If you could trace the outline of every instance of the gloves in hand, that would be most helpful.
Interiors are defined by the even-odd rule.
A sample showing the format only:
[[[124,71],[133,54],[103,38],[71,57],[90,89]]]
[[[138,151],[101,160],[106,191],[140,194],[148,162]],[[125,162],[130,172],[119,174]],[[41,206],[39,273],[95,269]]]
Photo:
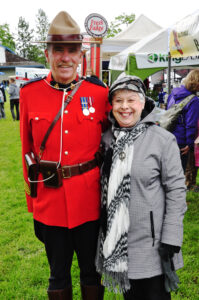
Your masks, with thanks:
[[[173,259],[172,259],[175,253],[177,253],[180,251],[180,247],[171,245],[165,244],[162,243],[159,248],[159,252],[161,259],[162,266],[164,275],[165,275],[165,288],[166,292],[174,291],[179,288],[178,287],[179,279],[176,273],[174,268]]]

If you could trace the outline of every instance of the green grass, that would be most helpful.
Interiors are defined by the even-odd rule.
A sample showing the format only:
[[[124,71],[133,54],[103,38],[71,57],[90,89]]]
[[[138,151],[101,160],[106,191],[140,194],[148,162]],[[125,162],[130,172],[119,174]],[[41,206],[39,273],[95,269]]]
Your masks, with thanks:
[[[20,300],[27,299],[47,299],[46,290],[48,284],[49,270],[45,253],[43,246],[35,237],[33,228],[32,215],[27,212],[26,203],[24,193],[21,160],[21,149],[19,133],[19,122],[12,120],[9,108],[9,101],[5,105],[7,118],[0,120],[0,300],[7,300],[16,299]],[[172,300],[199,300],[199,195],[193,192],[187,193],[188,210],[185,216],[184,225],[184,242],[183,246],[184,264],[184,268],[178,271],[181,283],[178,293],[172,295]],[[74,300],[80,300],[79,279],[79,271],[76,257],[74,257],[72,269],[73,287]],[[118,299],[122,299],[122,297],[111,294],[106,291],[105,300]]]

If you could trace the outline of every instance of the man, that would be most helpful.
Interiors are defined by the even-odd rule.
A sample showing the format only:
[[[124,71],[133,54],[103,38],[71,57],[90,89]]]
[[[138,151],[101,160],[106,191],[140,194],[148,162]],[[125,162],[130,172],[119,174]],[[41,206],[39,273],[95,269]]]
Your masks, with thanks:
[[[77,74],[77,68],[82,55],[81,49],[82,37],[78,26],[68,13],[60,12],[51,23],[47,37],[45,54],[51,70],[47,78],[37,80],[29,83],[21,88],[20,100],[21,124],[20,128],[21,132],[23,165],[28,210],[33,213],[35,232],[37,237],[44,243],[50,267],[50,274],[48,292],[49,299],[72,299],[72,286],[70,270],[74,251],[76,252],[80,270],[80,276],[82,299],[103,300],[103,289],[100,283],[100,278],[95,268],[95,257],[99,223],[100,199],[99,168],[95,157],[100,145],[102,126],[107,123],[108,99],[108,90],[101,81],[95,78],[79,78]],[[34,153],[39,162],[39,172],[37,180],[31,180],[31,175],[27,173],[24,155],[30,152]],[[57,121],[51,124],[61,107],[60,115]],[[37,184],[36,192],[30,189]],[[67,107],[63,107],[66,99],[68,103]],[[50,124],[55,127],[49,129]]]

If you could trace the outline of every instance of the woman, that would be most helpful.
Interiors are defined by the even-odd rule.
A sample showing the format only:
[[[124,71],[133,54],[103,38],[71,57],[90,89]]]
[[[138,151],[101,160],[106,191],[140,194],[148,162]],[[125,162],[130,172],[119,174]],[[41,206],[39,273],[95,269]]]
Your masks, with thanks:
[[[174,136],[167,131],[155,125],[153,107],[153,102],[145,97],[145,88],[140,78],[133,76],[125,76],[114,82],[110,89],[109,98],[112,108],[111,116],[112,128],[107,131],[103,137],[103,143],[105,147],[105,160],[102,169],[102,207],[101,228],[96,263],[97,269],[103,276],[104,285],[115,290],[119,287],[124,294],[124,299],[159,300],[165,300],[170,299],[170,290],[176,289],[178,280],[177,276],[171,267],[178,269],[183,266],[182,255],[180,250],[183,237],[183,217],[186,210],[186,197],[185,180],[180,159],[179,150]]]
[[[171,94],[169,95],[167,105],[168,110],[173,104],[178,103],[185,99],[188,96],[192,94],[196,96],[184,107],[175,127],[172,133],[175,135],[179,147],[181,152],[181,159],[184,171],[185,172],[187,164],[188,156],[189,151],[194,151],[194,142],[197,129],[197,121],[199,118],[199,99],[196,94],[199,90],[199,70],[195,69],[188,73],[188,75],[183,80],[183,84],[179,87],[173,89]]]

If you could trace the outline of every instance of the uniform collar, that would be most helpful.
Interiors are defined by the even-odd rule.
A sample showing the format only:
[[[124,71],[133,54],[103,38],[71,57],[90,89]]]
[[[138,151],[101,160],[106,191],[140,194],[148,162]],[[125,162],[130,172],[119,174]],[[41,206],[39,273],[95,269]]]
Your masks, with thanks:
[[[47,77],[46,79],[47,81],[50,85],[51,86],[56,89],[60,90],[67,89],[67,91],[71,91],[73,88],[74,90],[74,88],[76,84],[79,80],[79,76],[77,75],[75,79],[71,82],[67,84],[63,84],[55,81],[52,76],[52,73],[50,72]]]

